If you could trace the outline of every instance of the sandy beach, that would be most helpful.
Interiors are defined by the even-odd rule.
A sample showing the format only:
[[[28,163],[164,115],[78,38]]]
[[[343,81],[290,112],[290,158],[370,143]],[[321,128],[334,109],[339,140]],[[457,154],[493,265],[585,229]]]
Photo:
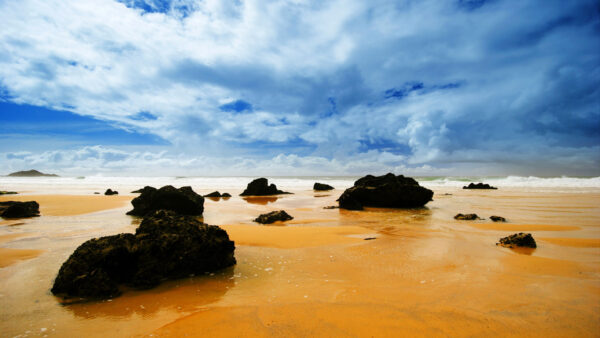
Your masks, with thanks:
[[[403,210],[368,208],[364,212],[322,208],[333,205],[343,190],[339,189],[326,193],[292,189],[293,195],[265,198],[242,198],[233,189],[231,199],[206,199],[203,221],[223,227],[236,244],[236,266],[212,274],[165,282],[153,290],[130,290],[112,300],[64,305],[48,291],[60,266],[78,245],[91,238],[136,230],[140,220],[126,215],[134,194],[113,196],[73,194],[37,194],[1,196],[0,200],[35,200],[40,203],[41,217],[1,221],[0,226],[0,330],[2,337],[27,336],[105,336],[107,326],[115,337],[144,336],[177,337],[185,335],[223,337],[390,336],[598,336],[600,317],[600,190],[582,192],[560,189],[540,192],[529,189],[509,188],[492,191],[473,191],[444,187],[435,189],[434,200],[423,209]],[[539,248],[530,250],[512,250],[494,245],[499,238],[521,231],[533,233]],[[294,221],[266,226],[258,225],[251,220],[261,213],[282,209],[294,216]],[[476,213],[485,219],[477,221],[457,221],[452,218],[457,212]],[[508,223],[493,223],[488,219],[492,215],[506,216]],[[208,193],[220,187],[193,187],[199,193]]]

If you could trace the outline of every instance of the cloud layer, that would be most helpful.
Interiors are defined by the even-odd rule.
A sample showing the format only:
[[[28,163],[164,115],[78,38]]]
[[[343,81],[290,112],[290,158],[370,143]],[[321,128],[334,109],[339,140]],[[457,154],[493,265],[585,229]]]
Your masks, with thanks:
[[[139,152],[103,146],[38,151],[23,149],[3,153],[7,169],[22,165],[45,165],[69,171],[92,169],[120,171],[144,161],[158,172],[185,171],[209,160],[217,172],[260,168],[284,175],[291,169],[308,173],[360,173],[367,170],[419,170],[423,173],[456,173],[478,171],[474,174],[600,174],[600,26],[598,1],[432,1],[230,1],[91,0],[86,2],[25,0],[0,2],[0,94],[3,101],[40,106],[95,118],[125,130],[159,136],[169,145]],[[85,159],[76,154],[97,150],[96,156]],[[8,157],[20,151],[30,151],[21,159]]]

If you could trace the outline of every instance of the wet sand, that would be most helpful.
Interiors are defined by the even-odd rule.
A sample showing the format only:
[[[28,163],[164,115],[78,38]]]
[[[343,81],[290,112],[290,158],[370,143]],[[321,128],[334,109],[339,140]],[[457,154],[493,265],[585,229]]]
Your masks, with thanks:
[[[0,201],[36,201],[40,206],[40,212],[42,215],[57,216],[69,216],[78,215],[100,211],[115,208],[126,205],[134,196],[120,195],[107,196],[101,195],[12,195],[6,196],[0,196]]]
[[[246,200],[235,196],[227,200],[205,200],[205,223],[221,225],[236,243],[237,265],[214,274],[167,282],[152,290],[126,292],[122,296],[109,301],[64,305],[48,291],[61,264],[76,247],[89,238],[135,230],[140,220],[125,215],[127,195],[118,203],[104,204],[111,196],[93,196],[99,204],[89,213],[71,213],[74,208],[57,205],[55,214],[44,213],[38,218],[19,220],[21,225],[0,227],[0,248],[11,250],[43,250],[37,256],[0,269],[0,335],[103,336],[108,326],[114,336],[207,336],[228,337],[251,336],[265,337],[312,336],[575,336],[598,337],[600,317],[600,192],[548,194],[517,189],[480,192],[446,188],[436,190],[435,200],[424,209],[400,210],[370,208],[364,211],[326,210],[323,206],[334,205],[341,191],[337,190],[328,194],[299,191],[278,198]],[[498,239],[519,231],[531,232],[539,244],[536,250],[512,250],[494,245]],[[258,225],[251,220],[260,213],[283,209],[295,217],[293,221],[269,226]],[[455,221],[452,217],[459,212],[474,212],[485,218],[495,214],[506,217],[509,223]],[[70,204],[80,196],[55,198],[48,196],[48,201]]]

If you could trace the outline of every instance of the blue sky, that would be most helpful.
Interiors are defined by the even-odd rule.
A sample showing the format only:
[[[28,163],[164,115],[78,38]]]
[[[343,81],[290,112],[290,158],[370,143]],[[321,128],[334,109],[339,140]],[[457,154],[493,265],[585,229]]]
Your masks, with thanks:
[[[65,175],[105,174],[186,175],[357,175],[392,171],[412,175],[600,175],[600,6],[597,1],[527,0],[282,1],[100,0],[74,1],[43,0],[0,1],[0,152],[0,173],[33,168]]]

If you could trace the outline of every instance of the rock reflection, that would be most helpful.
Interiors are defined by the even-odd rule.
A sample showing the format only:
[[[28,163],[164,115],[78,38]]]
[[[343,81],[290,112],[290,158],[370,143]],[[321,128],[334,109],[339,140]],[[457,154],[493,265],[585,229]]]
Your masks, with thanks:
[[[415,230],[432,225],[432,211],[426,207],[421,208],[407,209],[383,208],[366,208],[362,211],[354,211],[343,209],[339,209],[340,219],[340,224],[361,226],[375,231],[381,234],[390,235],[406,235],[405,230]]]
[[[273,203],[273,202],[277,201],[278,197],[274,196],[254,196],[250,197],[244,197],[243,199],[247,202],[252,204],[265,205],[269,203]]]
[[[126,290],[122,296],[109,300],[64,305],[65,309],[72,312],[75,316],[87,319],[101,317],[120,318],[125,319],[135,315],[146,317],[155,315],[161,311],[167,310],[181,312],[189,312],[197,310],[199,307],[217,302],[226,294],[228,290],[235,286],[234,278],[234,266],[211,274],[164,282],[157,287],[149,290]]]

